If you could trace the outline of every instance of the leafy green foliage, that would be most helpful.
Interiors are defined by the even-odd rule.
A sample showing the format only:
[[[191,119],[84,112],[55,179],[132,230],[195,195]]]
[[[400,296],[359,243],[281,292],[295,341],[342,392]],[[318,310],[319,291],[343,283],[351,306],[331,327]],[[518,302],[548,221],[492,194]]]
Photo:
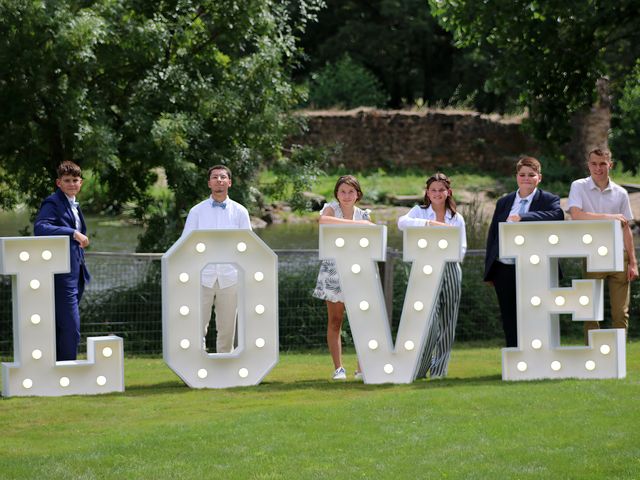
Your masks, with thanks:
[[[365,2],[350,0],[328,0],[326,9],[319,13],[319,21],[309,27],[301,39],[304,50],[308,55],[297,75],[306,79],[319,74],[327,64],[336,66],[346,54],[357,64],[364,67],[376,76],[388,98],[385,106],[396,108],[407,106],[466,104],[484,111],[502,111],[510,107],[508,99],[486,92],[482,85],[491,67],[483,53],[472,49],[458,50],[453,45],[452,35],[444,30],[431,15],[427,3],[423,0],[373,0]]]
[[[637,174],[640,169],[640,60],[637,60],[635,69],[632,74],[628,77],[620,98],[618,102],[618,108],[614,113],[613,122],[614,128],[612,132],[611,145],[616,160],[621,161],[625,169]]]
[[[322,5],[322,0],[271,3],[267,0],[226,0],[147,2],[132,0],[104,0],[93,2],[60,1],[4,2],[0,5],[0,64],[0,127],[4,131],[0,141],[2,207],[13,207],[22,195],[33,209],[52,188],[55,166],[64,159],[73,159],[84,168],[90,168],[98,181],[107,185],[112,209],[121,210],[127,202],[134,201],[136,218],[144,218],[154,200],[148,192],[157,177],[153,168],[162,167],[175,198],[164,213],[167,219],[156,223],[164,228],[153,229],[154,238],[176,238],[187,209],[207,195],[206,169],[217,162],[228,165],[234,172],[234,198],[244,203],[250,201],[249,188],[260,166],[281,157],[281,142],[300,125],[284,113],[299,102],[300,97],[288,79],[299,53],[295,40]]]
[[[271,165],[270,176],[275,176],[275,180],[271,183],[264,185],[263,190],[265,194],[276,200],[288,198],[292,208],[298,211],[310,209],[309,201],[303,196],[303,192],[311,190],[318,177],[323,173],[319,166],[331,153],[332,149],[324,147],[302,147],[298,145],[292,145],[288,155],[280,158]]]
[[[537,137],[558,144],[566,142],[572,134],[570,120],[573,114],[591,106],[595,100],[596,80],[604,75],[610,75],[614,93],[618,89],[640,53],[640,4],[635,0],[624,0],[613,2],[596,0],[587,2],[579,0],[548,2],[524,0],[493,0],[486,2],[467,0],[429,0],[432,11],[442,26],[453,35],[459,47],[475,49],[487,58],[492,65],[484,87],[497,95],[506,94],[517,96],[519,103],[529,109],[531,119],[530,126]]]
[[[318,108],[336,107],[343,108],[352,108],[360,106],[368,106],[372,107],[383,106],[386,102],[386,96],[379,81],[371,72],[351,59],[350,55],[346,54],[334,64],[329,63],[318,72],[312,74],[309,92],[309,102],[311,106]]]

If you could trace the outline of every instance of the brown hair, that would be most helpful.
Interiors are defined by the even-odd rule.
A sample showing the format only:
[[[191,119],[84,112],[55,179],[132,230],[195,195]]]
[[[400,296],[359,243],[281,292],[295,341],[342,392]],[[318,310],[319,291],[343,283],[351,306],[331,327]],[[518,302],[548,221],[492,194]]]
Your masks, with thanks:
[[[212,171],[217,170],[224,170],[227,174],[230,180],[232,178],[232,174],[230,169],[227,167],[223,165],[216,165],[209,168],[207,178],[209,181]]]
[[[431,185],[435,182],[442,182],[446,187],[448,191],[448,195],[445,201],[445,208],[451,211],[454,216],[456,213],[456,204],[454,200],[452,195],[451,184],[450,179],[444,174],[438,171],[437,173],[428,178],[426,182],[425,194],[424,199],[424,204],[420,207],[426,209],[431,205],[431,201],[428,197],[428,190]]]
[[[610,162],[611,160],[611,151],[605,146],[596,146],[592,148],[588,152],[587,156],[587,160],[588,162],[592,154],[601,157],[606,157]]]
[[[528,167],[535,171],[539,175],[541,175],[541,164],[538,159],[530,156],[522,156],[518,161],[516,165],[516,173],[518,173],[522,167]]]
[[[334,198],[338,199],[337,195],[339,187],[343,184],[347,184],[355,189],[357,193],[357,202],[361,199],[363,195],[360,185],[358,181],[354,176],[350,175],[344,175],[339,178],[335,186],[334,191]]]
[[[75,163],[71,161],[67,160],[61,163],[57,168],[57,178],[60,179],[64,176],[68,175],[74,177],[82,177],[81,168]]]

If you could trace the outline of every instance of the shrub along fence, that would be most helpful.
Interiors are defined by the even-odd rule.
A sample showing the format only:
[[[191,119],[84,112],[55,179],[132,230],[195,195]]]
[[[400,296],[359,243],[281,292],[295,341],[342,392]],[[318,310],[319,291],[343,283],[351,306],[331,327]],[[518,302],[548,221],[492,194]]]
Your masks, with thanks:
[[[156,355],[162,353],[162,314],[160,254],[125,254],[88,252],[87,262],[93,278],[81,303],[82,350],[88,336],[115,334],[124,338],[125,352],[129,355]],[[311,297],[319,267],[318,250],[277,250],[279,265],[279,316],[280,348],[284,351],[326,348],[326,308],[324,302]],[[497,302],[493,289],[482,281],[484,262],[484,250],[469,250],[463,264],[463,280],[462,297],[456,333],[456,341],[494,341],[500,345],[502,333]],[[400,320],[410,265],[403,262],[401,252],[389,249],[386,263],[379,264],[388,305],[392,309],[391,325],[394,336]],[[7,362],[13,358],[11,280],[10,276],[0,276],[0,359]],[[575,340],[582,338],[582,322],[572,322],[570,315],[561,315],[561,331],[564,339]],[[581,260],[563,259],[561,263],[563,274],[562,286],[570,286],[572,279],[581,277]],[[638,337],[637,324],[640,287],[635,281],[632,288],[630,337]],[[353,344],[347,322],[343,330],[344,344],[349,347]],[[608,295],[605,291],[605,319],[609,318]],[[213,338],[207,338],[207,345],[215,345]],[[210,336],[215,335],[214,329],[210,329]]]

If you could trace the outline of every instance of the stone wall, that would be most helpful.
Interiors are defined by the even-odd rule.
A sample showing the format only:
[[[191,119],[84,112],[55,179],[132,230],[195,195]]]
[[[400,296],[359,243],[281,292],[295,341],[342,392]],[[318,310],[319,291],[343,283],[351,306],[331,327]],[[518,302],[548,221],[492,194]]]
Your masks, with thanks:
[[[476,112],[437,110],[411,111],[389,111],[369,109],[357,109],[348,111],[308,111],[299,113],[306,118],[308,130],[303,136],[291,139],[291,143],[318,146],[340,145],[340,150],[331,160],[332,166],[344,166],[355,171],[371,168],[416,168],[428,171],[441,170],[445,171],[452,167],[473,166],[481,170],[491,170],[512,175],[516,160],[521,154],[538,155],[540,150],[533,139],[521,132],[519,119],[504,119],[498,116],[481,115]]]

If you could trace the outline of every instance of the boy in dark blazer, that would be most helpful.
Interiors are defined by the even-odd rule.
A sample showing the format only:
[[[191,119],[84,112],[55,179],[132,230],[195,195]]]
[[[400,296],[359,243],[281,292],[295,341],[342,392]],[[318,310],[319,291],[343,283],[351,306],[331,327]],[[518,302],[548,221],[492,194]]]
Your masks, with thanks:
[[[70,236],[70,273],[56,274],[54,279],[55,293],[56,349],[56,361],[75,360],[80,339],[79,303],[83,293],[85,284],[91,279],[84,260],[84,249],[90,244],[86,232],[86,225],[76,197],[82,186],[81,168],[72,161],[64,161],[57,167],[56,191],[43,201],[35,221],[34,232],[36,236]]]
[[[495,288],[500,309],[504,333],[507,347],[518,347],[516,297],[515,259],[499,259],[499,246],[498,223],[503,222],[534,221],[555,221],[564,220],[564,214],[560,206],[560,197],[537,188],[542,178],[540,161],[532,157],[521,157],[516,166],[516,178],[518,186],[518,190],[498,199],[488,234],[486,249],[484,280],[492,284]]]

